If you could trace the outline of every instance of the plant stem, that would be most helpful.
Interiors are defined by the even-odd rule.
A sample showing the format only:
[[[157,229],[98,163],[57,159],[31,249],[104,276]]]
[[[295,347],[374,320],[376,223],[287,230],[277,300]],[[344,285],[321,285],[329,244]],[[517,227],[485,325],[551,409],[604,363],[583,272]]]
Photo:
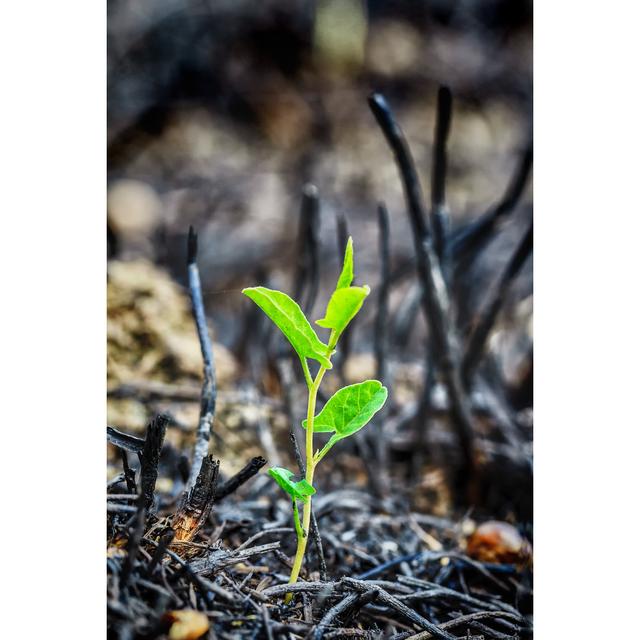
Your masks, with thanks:
[[[315,467],[313,452],[313,427],[317,394],[323,377],[327,369],[321,366],[318,373],[309,390],[307,413],[306,444],[306,474],[305,479],[312,486]],[[303,511],[302,531],[301,534],[297,532],[297,549],[289,581],[289,584],[293,584],[297,581],[304,557],[307,544],[310,525],[312,501],[311,495],[304,504]],[[285,604],[289,603],[292,597],[292,593],[288,593],[285,597]]]
[[[317,463],[314,459],[313,444],[314,422],[317,393],[327,368],[321,366],[314,380],[312,382],[308,365],[305,358],[301,358],[302,365],[309,392],[307,411],[307,422],[305,446],[306,460],[306,470],[305,479],[309,484],[313,485],[314,470]],[[297,549],[290,577],[289,584],[293,584],[297,582],[306,549],[309,534],[312,509],[312,499],[310,495],[303,507],[303,518],[301,532],[296,525],[297,543]],[[329,359],[336,345],[337,339],[336,331],[332,330],[329,339],[327,356]],[[287,604],[291,601],[293,594],[288,592],[283,603]],[[299,517],[294,500],[294,519],[299,522]]]
[[[296,534],[299,539],[304,536],[300,521],[298,507],[295,498],[293,500],[293,506],[294,522]]]

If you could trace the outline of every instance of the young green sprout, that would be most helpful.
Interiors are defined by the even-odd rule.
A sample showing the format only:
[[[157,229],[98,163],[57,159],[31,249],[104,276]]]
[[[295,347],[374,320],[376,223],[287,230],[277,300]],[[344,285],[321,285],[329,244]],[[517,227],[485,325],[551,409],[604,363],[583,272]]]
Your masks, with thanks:
[[[297,538],[297,548],[289,583],[293,584],[297,581],[307,545],[311,514],[311,500],[316,491],[313,485],[314,474],[316,466],[336,443],[362,429],[383,406],[387,397],[387,390],[379,381],[369,380],[342,388],[329,399],[316,416],[316,402],[318,391],[326,371],[332,368],[331,358],[341,335],[349,323],[359,311],[370,290],[368,286],[352,286],[353,276],[353,243],[350,237],[346,247],[343,267],[335,289],[329,300],[324,317],[315,323],[331,332],[326,343],[321,341],[297,303],[284,293],[262,287],[247,288],[242,291],[261,308],[284,334],[298,355],[308,389],[307,418],[301,423],[306,432],[305,442],[306,471],[304,480],[293,481],[294,473],[286,469],[275,467],[268,472],[292,499],[294,521]],[[314,453],[313,434],[319,432],[332,434],[325,446]],[[318,364],[317,373],[312,377],[308,360],[315,360]],[[303,502],[303,517],[301,523],[297,503]],[[292,594],[288,593],[285,599],[286,604],[291,600]]]

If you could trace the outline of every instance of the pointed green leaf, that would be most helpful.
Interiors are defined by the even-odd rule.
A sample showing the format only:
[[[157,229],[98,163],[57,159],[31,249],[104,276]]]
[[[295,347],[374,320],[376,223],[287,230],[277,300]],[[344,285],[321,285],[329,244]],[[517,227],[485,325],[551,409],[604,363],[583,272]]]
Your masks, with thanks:
[[[336,432],[331,441],[335,442],[351,435],[364,427],[383,406],[387,398],[388,393],[386,388],[378,380],[370,380],[345,387],[336,392],[327,402],[320,413],[314,419],[313,432]],[[307,420],[303,420],[302,427],[307,428]]]
[[[335,330],[333,344],[336,343],[339,337],[349,323],[358,312],[370,291],[369,287],[365,285],[361,287],[355,286],[351,286],[338,289],[333,293],[329,301],[324,318],[316,321],[319,326]]]
[[[328,303],[324,318],[316,321],[319,326],[333,330],[330,347],[335,346],[341,334],[362,306],[365,297],[369,294],[370,290],[368,286],[356,287],[351,285],[354,276],[353,257],[353,239],[349,237],[346,247],[342,271],[338,280],[335,290]]]
[[[336,286],[336,290],[350,286],[353,280],[354,275],[353,264],[353,241],[350,235],[346,247],[342,271]]]
[[[290,479],[295,475],[291,471],[285,468],[273,467],[268,470],[269,475],[273,477],[281,488],[295,500],[299,500],[303,502],[307,502],[309,497],[316,492],[315,488],[308,483],[305,479],[295,482]]]
[[[284,293],[261,286],[242,289],[242,293],[254,301],[278,327],[289,341],[300,357],[316,359],[323,367],[329,369],[333,367],[328,357],[329,347],[320,340],[297,303]]]

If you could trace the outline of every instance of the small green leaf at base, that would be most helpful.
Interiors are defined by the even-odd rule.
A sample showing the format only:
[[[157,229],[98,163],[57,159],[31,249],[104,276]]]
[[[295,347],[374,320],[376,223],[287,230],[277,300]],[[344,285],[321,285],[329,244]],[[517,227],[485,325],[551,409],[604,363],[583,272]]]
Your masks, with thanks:
[[[286,294],[260,286],[242,289],[242,293],[255,302],[283,333],[301,358],[311,358],[317,361],[327,369],[331,369],[332,365],[328,357],[329,347],[320,340],[297,303]]]
[[[382,407],[387,399],[388,391],[378,380],[370,380],[345,387],[336,392],[327,402],[321,411],[314,419],[313,432],[335,432],[334,442],[352,435],[365,426]],[[307,419],[302,422],[303,428],[307,429]]]
[[[295,482],[290,479],[294,476],[294,473],[285,468],[273,467],[268,470],[269,475],[271,475],[282,489],[295,500],[299,500],[306,503],[311,495],[316,493],[316,489],[304,479]]]

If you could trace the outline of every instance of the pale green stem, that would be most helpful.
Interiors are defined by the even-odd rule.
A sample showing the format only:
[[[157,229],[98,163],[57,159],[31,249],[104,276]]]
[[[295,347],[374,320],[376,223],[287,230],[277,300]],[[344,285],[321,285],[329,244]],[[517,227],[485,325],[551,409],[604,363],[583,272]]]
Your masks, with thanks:
[[[314,380],[309,384],[311,380],[306,360],[302,358],[303,368],[309,389],[307,412],[307,422],[305,447],[306,459],[306,481],[312,486],[315,466],[313,447],[313,432],[316,402],[319,388],[327,369],[321,366]],[[309,535],[312,502],[311,495],[303,505],[302,535],[297,534],[297,549],[290,577],[289,584],[296,584],[303,561]],[[327,356],[329,358],[335,346],[335,332],[331,331]],[[287,593],[284,601],[287,605],[292,600],[292,593]]]
[[[302,529],[299,516],[299,512],[296,500],[294,497],[293,502],[293,506],[294,522],[297,538],[299,539],[305,535]]]

